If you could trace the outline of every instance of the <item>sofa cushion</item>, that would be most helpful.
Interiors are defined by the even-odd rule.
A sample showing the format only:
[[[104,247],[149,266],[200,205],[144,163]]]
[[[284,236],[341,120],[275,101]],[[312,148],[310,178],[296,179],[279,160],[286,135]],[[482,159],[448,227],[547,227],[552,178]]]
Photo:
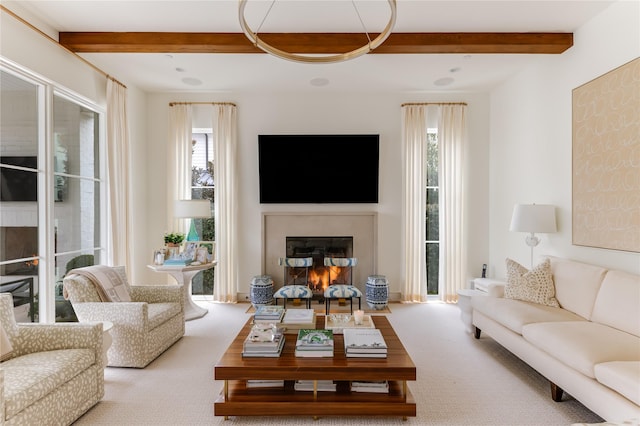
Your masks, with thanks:
[[[553,277],[555,290],[555,296],[561,307],[577,314],[587,319],[590,319],[595,300],[601,284],[607,270],[604,268],[571,260],[554,257],[549,256],[551,271]]]
[[[13,347],[7,333],[5,332],[4,327],[0,326],[0,362],[8,359],[11,355],[13,351]]]
[[[522,327],[527,324],[545,321],[585,321],[582,317],[571,312],[562,309],[534,303],[521,301],[512,299],[498,298],[482,295],[472,296],[472,304],[473,308],[504,326],[517,333],[522,335]]]
[[[148,311],[149,329],[152,330],[175,316],[180,313],[180,304],[176,303],[149,303],[148,306]]]
[[[5,416],[10,418],[34,403],[88,368],[95,363],[95,351],[88,349],[65,349],[28,354],[17,357],[4,362],[0,366],[4,373]]]
[[[640,361],[616,361],[597,364],[594,368],[596,378],[599,382],[621,394],[636,404],[640,405]]]
[[[553,280],[551,274],[549,259],[546,259],[530,271],[518,263],[510,259],[506,259],[507,281],[504,291],[504,298],[516,299],[545,305],[555,307],[559,307],[559,303],[554,296],[555,293]]]
[[[591,319],[592,321],[604,324],[640,337],[640,276],[619,271],[609,271],[606,275],[603,281],[597,296]]]
[[[572,321],[570,322],[536,323],[523,326],[522,335],[530,343],[570,367],[591,378],[595,378],[594,366],[600,363],[612,361],[640,361],[640,338],[604,325],[587,321]]]

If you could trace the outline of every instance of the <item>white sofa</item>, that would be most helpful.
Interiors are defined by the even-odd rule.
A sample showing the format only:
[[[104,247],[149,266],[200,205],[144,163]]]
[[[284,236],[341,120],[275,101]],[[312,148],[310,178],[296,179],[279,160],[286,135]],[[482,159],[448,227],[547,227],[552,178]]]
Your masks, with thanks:
[[[556,299],[561,307],[553,307],[504,297],[504,286],[492,285],[487,295],[472,296],[473,318],[476,339],[484,332],[547,378],[551,384],[552,398],[560,402],[564,390],[594,412],[608,421],[617,422],[640,418],[640,276],[565,259],[549,257]]]

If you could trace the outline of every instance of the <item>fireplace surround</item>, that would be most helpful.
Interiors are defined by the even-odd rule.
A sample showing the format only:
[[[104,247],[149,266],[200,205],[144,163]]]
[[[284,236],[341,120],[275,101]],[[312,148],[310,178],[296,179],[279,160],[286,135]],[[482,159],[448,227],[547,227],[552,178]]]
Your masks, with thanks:
[[[283,282],[283,269],[278,263],[279,258],[286,257],[287,243],[287,237],[330,237],[339,236],[352,238],[352,257],[358,258],[358,265],[353,268],[353,284],[364,293],[366,289],[366,282],[369,275],[377,274],[377,213],[373,212],[262,212],[262,269],[264,273],[271,276],[274,282],[274,289],[282,288]]]

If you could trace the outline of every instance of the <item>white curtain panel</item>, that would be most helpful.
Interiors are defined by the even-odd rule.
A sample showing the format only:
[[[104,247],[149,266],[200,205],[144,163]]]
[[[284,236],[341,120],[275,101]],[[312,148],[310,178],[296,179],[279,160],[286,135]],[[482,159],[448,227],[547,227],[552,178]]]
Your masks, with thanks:
[[[466,275],[466,253],[464,245],[465,225],[464,184],[465,176],[464,163],[467,140],[466,111],[466,105],[458,104],[446,104],[440,106],[441,112],[438,127],[438,135],[440,162],[439,177],[440,194],[439,198],[440,220],[440,246],[439,293],[440,299],[446,302],[457,302],[457,290],[465,287]]]
[[[187,233],[188,219],[174,219],[174,204],[176,200],[191,199],[191,175],[192,153],[192,106],[188,104],[174,104],[170,109],[170,120],[168,140],[167,171],[168,169],[166,186],[167,190],[167,232],[176,232]]]
[[[425,262],[426,254],[425,240],[426,236],[426,198],[427,122],[427,105],[402,105],[402,112],[403,124],[402,128],[403,168],[403,203],[404,209],[403,213],[404,231],[405,283],[402,296],[404,301],[417,302],[425,302],[427,298],[426,277],[426,266]]]
[[[214,293],[214,300],[220,302],[237,302],[238,271],[237,232],[237,205],[236,201],[237,193],[237,119],[236,106],[229,104],[215,104],[213,118],[214,159],[215,163],[214,175],[215,189],[215,230],[217,266],[215,270]]]
[[[129,187],[130,177],[130,160],[129,129],[127,117],[127,88],[108,77],[107,82],[107,111],[106,115],[107,153],[107,170],[109,217],[108,230],[108,246],[109,246],[107,263],[112,266],[119,265],[124,265],[127,271],[131,271],[133,267],[132,253],[129,249],[132,235],[131,230],[132,225],[130,191]]]

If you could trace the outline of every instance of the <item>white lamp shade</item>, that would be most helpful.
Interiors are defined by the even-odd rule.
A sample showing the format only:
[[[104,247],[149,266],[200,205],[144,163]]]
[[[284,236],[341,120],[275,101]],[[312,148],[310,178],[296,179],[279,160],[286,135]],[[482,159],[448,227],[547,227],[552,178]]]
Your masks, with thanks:
[[[179,218],[208,218],[212,216],[211,207],[211,202],[208,200],[176,200],[174,204],[174,217]]]
[[[557,231],[555,212],[555,207],[552,205],[526,204],[519,204],[514,206],[510,229],[512,231],[520,232],[543,233],[553,233]]]

